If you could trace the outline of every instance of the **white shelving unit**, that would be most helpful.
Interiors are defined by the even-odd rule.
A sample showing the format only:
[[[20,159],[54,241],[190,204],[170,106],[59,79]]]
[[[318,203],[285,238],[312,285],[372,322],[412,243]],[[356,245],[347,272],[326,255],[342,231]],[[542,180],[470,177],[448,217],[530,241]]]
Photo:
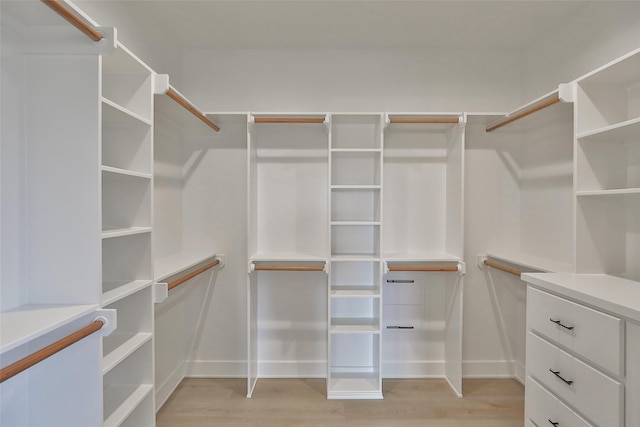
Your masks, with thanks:
[[[326,266],[329,243],[327,228],[328,189],[328,137],[324,114],[256,114],[249,115],[248,144],[248,258],[249,265],[248,288],[248,398],[252,395],[257,379],[262,376],[280,375],[324,376],[326,365],[322,362],[326,353],[326,274],[322,271],[285,271],[294,268],[307,267],[320,268]],[[275,268],[277,271],[259,271],[261,268]],[[313,118],[317,123],[299,122]]]
[[[577,130],[576,141],[576,222],[576,273],[602,273],[640,281],[640,267],[637,261],[640,255],[640,142],[640,51],[635,51],[575,81]]]
[[[153,301],[152,228],[153,178],[152,172],[153,132],[153,96],[154,72],[122,45],[118,44],[117,49],[112,54],[103,56],[101,72],[102,86],[101,104],[102,110],[101,164],[102,272],[102,307],[114,309],[120,314],[117,332],[104,339],[102,366],[104,378],[104,426],[119,426],[128,422],[128,417],[135,412],[138,426],[155,426],[155,414],[153,402],[154,378]]]
[[[439,266],[452,267],[463,265],[463,202],[465,123],[462,113],[420,114],[400,114],[388,113],[384,136],[384,163],[383,243],[382,250],[385,266],[398,268]],[[382,373],[385,378],[439,376],[445,377],[458,395],[462,397],[462,320],[463,272],[439,272],[389,271],[383,277],[383,322]]]
[[[332,114],[330,133],[330,202],[330,256],[329,293],[327,398],[332,399],[382,399],[382,378],[380,365],[381,341],[381,296],[380,287],[382,271],[381,253],[382,201],[382,136],[383,116],[379,114]]]
[[[101,336],[110,334],[116,324],[116,313],[100,309],[100,174],[96,167],[99,157],[100,84],[99,77],[100,55],[110,50],[115,42],[111,28],[100,29],[107,37],[98,44],[90,41],[41,2],[2,2],[0,6],[1,80],[2,91],[1,104],[2,154],[0,169],[2,192],[0,219],[2,279],[0,285],[0,364],[3,368],[89,325],[100,316],[108,322],[100,330],[5,381],[0,386],[0,425],[21,426],[62,425],[72,427],[99,427],[102,422]],[[74,402],[74,411],[67,410],[69,401]]]

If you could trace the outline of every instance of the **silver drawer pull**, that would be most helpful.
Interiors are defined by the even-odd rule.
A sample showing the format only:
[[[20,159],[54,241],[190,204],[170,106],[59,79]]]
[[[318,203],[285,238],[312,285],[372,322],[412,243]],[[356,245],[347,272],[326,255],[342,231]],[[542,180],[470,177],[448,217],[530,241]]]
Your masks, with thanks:
[[[553,425],[554,427],[558,427],[559,426],[559,422],[555,422],[550,419],[548,419],[549,423]]]
[[[388,326],[385,328],[390,329],[414,329],[414,326]]]
[[[548,370],[556,376],[556,377],[560,379],[568,385],[572,385],[573,381],[571,380],[567,380],[560,375],[560,371],[555,371],[551,369]]]
[[[574,328],[574,326],[568,326],[561,323],[561,320],[555,320],[551,318],[549,320],[553,323],[554,323],[568,330],[573,330]]]
[[[388,283],[414,283],[415,281],[416,280],[404,279],[389,279],[385,281]]]

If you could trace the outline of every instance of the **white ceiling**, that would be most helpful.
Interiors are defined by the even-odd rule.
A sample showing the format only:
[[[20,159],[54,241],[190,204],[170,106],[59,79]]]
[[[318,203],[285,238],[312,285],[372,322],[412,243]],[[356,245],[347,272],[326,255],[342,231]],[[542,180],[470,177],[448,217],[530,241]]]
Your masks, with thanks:
[[[170,48],[412,48],[445,49],[522,49],[527,47],[538,37],[557,30],[574,15],[596,3],[604,6],[609,2],[519,0],[485,1],[416,1],[389,0],[385,1],[354,0],[350,1],[321,0],[258,1],[126,0],[77,0],[73,2],[101,25],[117,27],[122,41],[134,36],[144,39],[145,43]]]

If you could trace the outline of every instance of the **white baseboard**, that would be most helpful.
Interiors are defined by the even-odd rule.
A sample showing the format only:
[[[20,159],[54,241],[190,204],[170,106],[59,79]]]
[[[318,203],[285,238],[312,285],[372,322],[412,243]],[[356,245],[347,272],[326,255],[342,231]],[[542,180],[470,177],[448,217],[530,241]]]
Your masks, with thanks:
[[[195,361],[187,361],[185,369],[185,377],[194,378],[247,378],[247,361],[223,360],[216,361],[204,360],[197,360]]]
[[[524,367],[520,362],[512,360],[481,360],[479,361],[463,361],[462,368],[463,378],[513,378],[524,384]]]
[[[382,374],[383,378],[442,378],[445,374],[445,363],[442,361],[396,361],[394,362],[383,362],[382,369]]]
[[[156,387],[155,401],[156,407],[156,412],[159,411],[173,393],[185,376],[185,361],[176,368],[162,384]]]
[[[260,362],[259,378],[326,378],[326,361],[320,361],[274,361]],[[518,361],[500,360],[463,361],[462,372],[464,378],[513,378],[524,383],[525,373],[524,365]],[[223,360],[216,361],[204,360],[197,360],[189,362],[185,362],[184,377],[199,378],[247,378],[247,361]],[[414,361],[412,362],[384,362],[383,367],[383,378],[440,378],[444,376],[444,361]],[[166,381],[162,388],[170,381]]]

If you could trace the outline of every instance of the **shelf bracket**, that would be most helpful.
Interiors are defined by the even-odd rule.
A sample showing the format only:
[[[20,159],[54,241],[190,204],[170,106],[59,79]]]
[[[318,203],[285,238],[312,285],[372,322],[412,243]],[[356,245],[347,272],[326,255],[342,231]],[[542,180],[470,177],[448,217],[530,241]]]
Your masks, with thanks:
[[[165,301],[168,297],[168,283],[164,282],[159,282],[154,284],[153,291],[153,296],[154,302],[155,304],[159,304]]]
[[[100,330],[99,329],[99,334],[104,337],[105,336],[109,336],[117,327],[117,309],[100,309],[96,311],[96,316],[94,321],[102,321],[104,324]]]
[[[153,86],[155,95],[162,95],[166,93],[169,89],[169,74],[153,74]]]
[[[560,84],[558,90],[558,94],[560,101],[565,103],[570,102],[572,103],[575,102],[576,94],[576,86],[574,82],[570,84]]]

